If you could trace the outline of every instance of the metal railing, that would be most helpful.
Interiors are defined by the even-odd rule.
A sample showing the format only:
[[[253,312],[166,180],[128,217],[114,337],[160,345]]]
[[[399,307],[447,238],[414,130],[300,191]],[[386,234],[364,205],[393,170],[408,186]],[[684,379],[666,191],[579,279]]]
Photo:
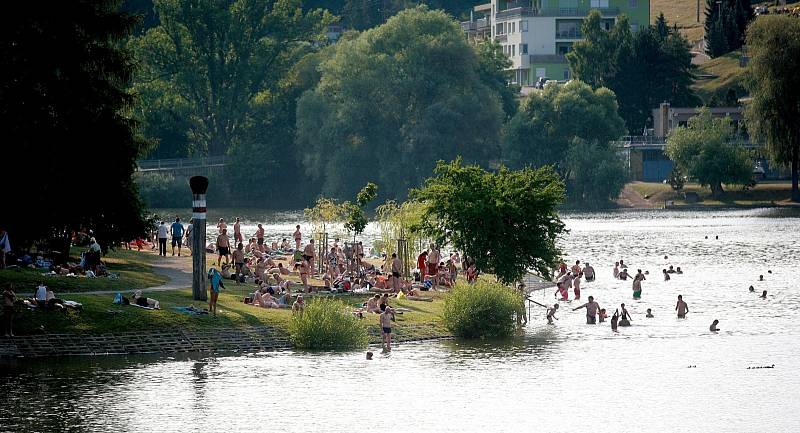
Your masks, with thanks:
[[[570,29],[568,30],[557,30],[555,34],[556,39],[583,39],[582,33],[580,29]]]
[[[602,16],[616,16],[620,14],[620,9],[616,7],[600,8],[579,8],[575,7],[563,8],[547,8],[539,9],[528,7],[516,7],[497,12],[495,16],[497,20],[528,16],[555,17],[583,17],[587,15],[593,10],[598,10]]]
[[[164,171],[186,169],[210,167],[221,167],[227,165],[227,157],[224,155],[220,156],[205,157],[191,158],[166,159],[148,160],[141,160],[137,161],[137,168],[139,172],[156,171]]]

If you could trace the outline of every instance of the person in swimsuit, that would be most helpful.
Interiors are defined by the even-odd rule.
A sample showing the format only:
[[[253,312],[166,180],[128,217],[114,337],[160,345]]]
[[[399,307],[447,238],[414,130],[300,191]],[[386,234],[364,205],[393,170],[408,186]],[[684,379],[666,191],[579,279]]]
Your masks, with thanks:
[[[595,302],[593,296],[588,296],[588,302],[580,306],[573,309],[573,311],[577,311],[577,310],[582,308],[586,308],[586,316],[587,324],[596,324],[596,316],[600,308],[599,303]]]
[[[611,318],[611,328],[613,332],[618,332],[618,324],[619,314],[618,310],[615,310],[615,311]]]
[[[754,293],[755,291],[754,286],[750,285],[752,286],[749,286],[749,289],[748,289],[750,293]]]
[[[619,272],[620,274],[619,266],[619,262],[615,262],[614,269],[613,267],[613,272],[614,278],[619,278]]]
[[[234,241],[237,242],[243,242],[243,238],[241,232],[241,226],[240,217],[236,217],[235,222],[233,226],[234,232]]]
[[[391,307],[386,307],[380,315],[380,322],[382,329],[382,333],[384,348],[387,351],[391,351],[391,323],[392,315],[393,311]]]
[[[683,274],[683,271],[682,271],[680,266],[678,266],[676,272],[676,274]]]
[[[553,307],[547,309],[547,318],[548,324],[553,325],[553,319],[558,320],[558,318],[554,316],[559,307],[559,304],[554,304]]]
[[[665,269],[662,270],[663,273],[664,281],[670,281],[670,279],[671,279],[667,270]]]
[[[224,231],[227,227],[227,224],[225,223],[223,218],[220,218],[218,223],[217,225],[218,231],[221,235],[223,233],[223,229]]]
[[[654,318],[654,317],[650,308],[649,307],[646,311],[646,318]]]
[[[710,326],[709,329],[712,332],[716,332],[720,330],[717,326],[719,322],[719,320],[715,319]]]
[[[685,317],[689,310],[688,307],[687,303],[682,299],[682,295],[678,295],[678,300],[675,309],[677,313],[678,318],[685,318]]]
[[[295,250],[299,250],[301,245],[302,235],[300,228],[300,225],[296,225],[296,229],[293,235],[295,242],[296,246]]]
[[[599,311],[598,316],[598,322],[600,323],[604,323],[606,318],[608,317],[607,314],[606,310],[603,308],[602,307]]]
[[[233,251],[232,255],[235,268],[236,278],[238,284],[240,279],[243,274],[243,270],[245,262],[244,248],[243,243],[239,242],[236,249]]]
[[[619,317],[619,326],[628,327],[626,326],[631,326],[630,322],[632,319],[626,308],[624,303],[622,303],[620,309],[621,307],[621,313]]]
[[[618,273],[617,277],[621,280],[627,280],[627,279],[630,275],[628,274],[627,269],[623,269],[622,271]]]
[[[583,272],[581,271],[580,270],[573,280],[573,290],[575,298],[575,300],[580,300],[580,282],[582,275],[583,277]]]
[[[641,286],[641,281],[645,279],[645,277],[640,271],[634,278],[632,286],[633,292],[633,299],[637,300],[641,298],[642,287]]]
[[[221,266],[221,260],[224,256],[226,260],[226,264],[230,262],[230,241],[225,228],[222,228],[220,234],[217,238],[216,246],[218,250],[218,259],[217,266]]]
[[[578,259],[573,266],[571,268],[573,275],[577,275],[580,271],[581,272],[580,262]]]
[[[588,262],[587,262],[583,270],[583,273],[585,277],[585,281],[587,282],[591,282],[595,280],[595,272]]]
[[[767,290],[764,290],[761,296],[760,297],[760,298],[765,299],[767,298]]]
[[[365,306],[367,313],[376,313],[380,314],[381,310],[378,304],[379,304],[380,299],[381,295],[377,294],[373,297],[368,299]]]

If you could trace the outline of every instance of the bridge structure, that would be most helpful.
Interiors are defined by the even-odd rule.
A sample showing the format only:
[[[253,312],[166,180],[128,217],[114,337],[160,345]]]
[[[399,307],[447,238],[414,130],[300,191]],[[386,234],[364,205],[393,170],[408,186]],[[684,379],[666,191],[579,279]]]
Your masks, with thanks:
[[[142,173],[160,173],[178,175],[207,175],[213,173],[220,173],[224,171],[224,167],[228,164],[227,156],[223,155],[221,156],[187,158],[163,159],[141,160],[137,160],[137,172]]]

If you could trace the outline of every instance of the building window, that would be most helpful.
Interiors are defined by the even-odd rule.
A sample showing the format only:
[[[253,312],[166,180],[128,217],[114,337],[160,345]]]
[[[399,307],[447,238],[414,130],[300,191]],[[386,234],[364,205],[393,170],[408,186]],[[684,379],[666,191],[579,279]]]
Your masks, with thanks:
[[[527,32],[528,30],[528,21],[524,20],[526,21],[520,21],[520,31],[523,32]]]
[[[516,45],[512,45],[510,46],[511,48],[511,55],[514,56],[516,55]]]
[[[511,29],[509,33],[513,34],[514,33],[516,32],[516,22],[511,22]]]
[[[528,54],[528,44],[520,44],[520,48],[519,50],[520,54]]]
[[[608,8],[609,4],[608,0],[591,0],[591,7],[594,8]]]
[[[628,5],[629,3],[629,8],[638,8],[638,0],[629,0]]]

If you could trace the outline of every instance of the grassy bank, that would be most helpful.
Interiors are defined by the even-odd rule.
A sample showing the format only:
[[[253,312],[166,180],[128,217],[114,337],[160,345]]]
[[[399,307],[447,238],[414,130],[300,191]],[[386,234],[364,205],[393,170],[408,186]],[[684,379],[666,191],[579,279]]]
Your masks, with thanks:
[[[697,74],[699,77],[691,87],[702,100],[707,105],[715,95],[719,103],[724,103],[727,92],[732,89],[736,92],[737,98],[743,97],[746,93],[743,82],[746,69],[741,67],[739,61],[741,51],[737,50],[716,58],[709,60],[698,66]]]
[[[286,309],[265,309],[242,303],[241,288],[232,283],[229,289],[223,291],[219,298],[217,317],[206,315],[191,315],[175,311],[174,307],[193,306],[200,309],[206,307],[205,303],[191,300],[191,289],[186,289],[149,293],[149,297],[160,300],[162,310],[147,310],[133,306],[112,305],[113,295],[73,295],[64,297],[84,304],[82,312],[70,311],[65,312],[21,311],[15,321],[15,333],[22,335],[48,333],[65,333],[102,334],[138,331],[142,332],[177,329],[194,330],[234,329],[255,326],[271,326],[287,334],[291,311]],[[430,293],[435,298],[433,302],[427,302],[391,299],[390,306],[410,309],[397,317],[395,330],[402,338],[425,338],[447,334],[441,319],[442,293]],[[355,308],[367,299],[367,295],[335,295],[346,304]],[[371,314],[363,319],[368,325],[371,337],[379,335],[378,315]]]
[[[628,185],[644,198],[657,207],[663,207],[667,201],[673,201],[676,206],[739,207],[775,206],[786,205],[791,195],[791,184],[787,182],[779,182],[759,183],[753,189],[744,190],[735,186],[724,186],[726,192],[720,198],[712,198],[710,188],[701,187],[694,183],[687,183],[681,191],[674,191],[668,184],[658,183],[634,182]],[[687,203],[684,197],[686,192],[693,192],[698,194],[701,200],[697,203]]]
[[[152,263],[157,259],[157,255],[127,250],[110,251],[103,259],[111,273],[117,274],[120,278],[116,279],[103,277],[99,278],[93,278],[54,276],[43,276],[46,270],[24,268],[8,269],[0,270],[0,280],[4,283],[13,283],[18,292],[31,293],[40,281],[54,290],[57,295],[65,293],[84,291],[113,290],[119,291],[152,287],[166,283],[167,278],[156,273],[152,267]],[[78,263],[81,249],[74,248],[71,252],[71,261]]]
[[[700,2],[700,22],[697,22],[696,0],[654,0],[650,2],[650,13],[651,23],[654,23],[659,14],[663,12],[670,26],[674,24],[678,26],[680,32],[688,39],[692,45],[703,38],[703,28],[705,16],[705,1]]]

